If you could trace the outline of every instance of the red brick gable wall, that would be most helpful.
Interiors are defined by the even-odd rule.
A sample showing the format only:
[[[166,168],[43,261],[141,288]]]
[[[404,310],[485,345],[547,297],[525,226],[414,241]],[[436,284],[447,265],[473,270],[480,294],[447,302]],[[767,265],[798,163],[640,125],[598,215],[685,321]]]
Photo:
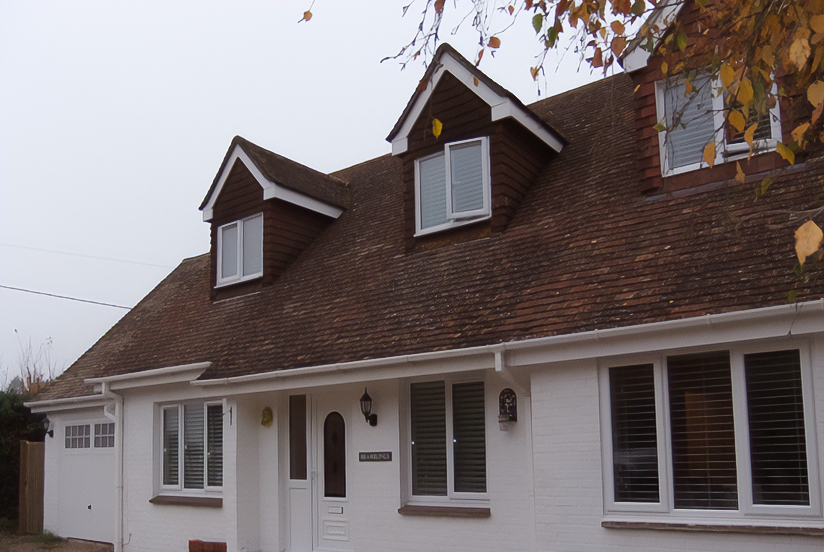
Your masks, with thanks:
[[[272,283],[331,222],[329,218],[301,207],[276,199],[264,201],[262,188],[255,178],[242,162],[236,162],[233,166],[213,209],[214,214],[211,223],[211,278],[212,299],[222,299],[250,292]],[[264,217],[263,242],[263,277],[258,279],[216,289],[217,257],[217,231],[220,226],[262,212]]]
[[[550,148],[511,118],[492,122],[490,106],[447,71],[442,77],[408,136],[408,150],[403,154],[404,210],[407,250],[431,248],[485,236],[504,230],[515,214],[526,192],[548,160],[554,155]],[[442,150],[447,142],[489,136],[492,218],[479,223],[415,238],[414,164],[416,159]],[[436,139],[432,131],[432,122],[436,118],[443,124],[442,134]]]

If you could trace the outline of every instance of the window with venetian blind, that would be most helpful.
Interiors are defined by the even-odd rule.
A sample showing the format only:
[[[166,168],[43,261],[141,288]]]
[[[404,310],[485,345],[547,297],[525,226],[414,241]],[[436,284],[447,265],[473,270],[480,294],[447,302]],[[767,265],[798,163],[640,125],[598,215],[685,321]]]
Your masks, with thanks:
[[[410,384],[410,437],[411,495],[425,497],[448,497],[475,496],[486,491],[486,472],[484,382],[448,382],[440,380]]]
[[[225,285],[257,278],[263,275],[263,214],[259,214],[221,226],[217,230],[218,251],[217,272],[217,285]]]
[[[445,144],[443,151],[415,160],[416,230],[417,235],[448,229],[490,217],[490,190],[488,137],[473,139]]]
[[[185,489],[200,489],[222,486],[223,450],[223,404],[195,402],[162,407],[162,485],[168,488]]]
[[[608,475],[613,485],[609,509],[649,511],[687,510],[729,511],[736,515],[748,515],[781,510],[784,515],[808,515],[821,504],[811,493],[811,459],[807,443],[811,429],[805,413],[801,352],[797,349],[740,354],[723,351],[667,357],[666,362],[614,367],[608,369],[610,437],[611,441]]]

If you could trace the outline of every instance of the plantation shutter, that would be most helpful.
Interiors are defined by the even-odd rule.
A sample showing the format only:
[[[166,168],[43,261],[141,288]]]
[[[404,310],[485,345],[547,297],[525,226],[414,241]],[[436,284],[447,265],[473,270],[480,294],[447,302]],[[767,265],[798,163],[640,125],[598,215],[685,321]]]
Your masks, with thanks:
[[[179,485],[179,411],[177,407],[163,409],[163,485]]]
[[[416,383],[410,386],[411,445],[412,455],[412,495],[428,495],[445,496],[447,492],[446,418],[445,389],[443,380],[434,382]]]
[[[184,405],[184,488],[195,489],[202,489],[204,485],[204,409],[202,403],[193,405]]]
[[[224,279],[233,277],[238,275],[238,223],[225,226],[220,229],[221,234],[220,239],[221,260],[220,271],[220,278]]]
[[[709,141],[714,139],[715,126],[712,105],[712,93],[709,79],[705,78],[693,81],[695,93],[685,97],[686,85],[682,82],[676,84],[672,81],[667,84],[664,96],[666,123],[668,130],[666,136],[666,149],[670,170],[702,161],[704,148]]]
[[[454,478],[454,492],[472,492],[481,493],[486,492],[485,424],[484,413],[484,387],[483,382],[460,383],[452,385]]]
[[[653,364],[612,368],[609,369],[611,417],[612,421],[612,446],[614,489],[614,502],[659,502],[659,484],[657,442]]]
[[[455,218],[476,214],[483,211],[484,207],[483,162],[483,155],[482,141],[477,141],[449,146],[449,170],[451,181],[451,216]]]
[[[223,428],[223,409],[221,404],[207,405],[207,486],[222,486],[222,470],[223,464],[222,460]]]
[[[668,358],[668,373],[672,450],[674,504],[676,509],[738,509],[737,480],[730,366],[728,352],[677,356]]]
[[[794,350],[744,355],[747,395],[753,499],[753,504],[786,505],[810,505],[799,351]]]
[[[260,273],[263,271],[262,264],[263,216],[260,215],[247,219],[243,223],[243,239],[242,241],[243,253],[242,261],[243,265],[243,277]]]
[[[418,161],[419,196],[420,220],[420,228],[424,229],[446,223],[448,220],[447,215],[446,176],[445,163],[443,153]]]

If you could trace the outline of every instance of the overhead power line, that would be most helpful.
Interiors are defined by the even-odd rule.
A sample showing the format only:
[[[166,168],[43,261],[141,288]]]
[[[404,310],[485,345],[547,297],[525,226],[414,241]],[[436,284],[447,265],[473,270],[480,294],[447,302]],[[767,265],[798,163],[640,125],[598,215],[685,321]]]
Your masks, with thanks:
[[[69,300],[74,301],[122,309],[131,310],[132,307],[125,306],[102,302],[66,296],[31,290],[27,289],[8,286],[0,284],[0,288],[22,292]]]
[[[79,257],[116,262],[155,267],[168,269],[172,266],[121,259],[99,256],[53,250],[48,249],[24,246],[4,243],[0,243],[0,246],[43,252]]]

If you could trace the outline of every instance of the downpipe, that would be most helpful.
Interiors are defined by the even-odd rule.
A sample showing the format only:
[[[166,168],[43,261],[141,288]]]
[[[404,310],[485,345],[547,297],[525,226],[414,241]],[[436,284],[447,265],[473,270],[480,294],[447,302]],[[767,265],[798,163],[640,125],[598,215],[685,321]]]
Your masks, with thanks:
[[[101,391],[102,395],[111,399],[114,401],[114,413],[110,412],[108,406],[103,408],[105,416],[115,422],[115,446],[116,482],[115,488],[116,490],[116,530],[114,546],[114,552],[123,552],[123,519],[124,515],[123,498],[123,489],[124,469],[123,465],[124,451],[124,440],[123,421],[124,417],[123,408],[123,400],[122,396],[111,391],[108,382],[103,381]]]

